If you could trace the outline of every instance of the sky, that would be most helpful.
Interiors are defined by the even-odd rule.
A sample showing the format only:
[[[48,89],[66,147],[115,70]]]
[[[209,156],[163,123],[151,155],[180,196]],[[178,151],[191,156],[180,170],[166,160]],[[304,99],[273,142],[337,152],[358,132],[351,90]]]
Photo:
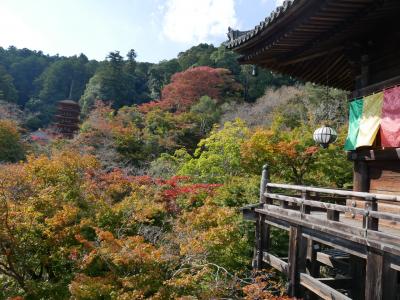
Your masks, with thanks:
[[[282,4],[282,0],[0,0],[0,46],[6,48],[11,45],[21,48],[28,48],[32,50],[42,50],[45,54],[67,56],[78,55],[83,52],[90,59],[103,60],[109,52],[117,50],[125,54],[131,49],[135,49],[138,55],[137,60],[157,63],[162,60],[176,57],[178,53],[200,43],[212,43],[217,46],[226,39],[226,34],[229,26],[235,29],[244,30],[251,29],[267,16],[278,5]]]

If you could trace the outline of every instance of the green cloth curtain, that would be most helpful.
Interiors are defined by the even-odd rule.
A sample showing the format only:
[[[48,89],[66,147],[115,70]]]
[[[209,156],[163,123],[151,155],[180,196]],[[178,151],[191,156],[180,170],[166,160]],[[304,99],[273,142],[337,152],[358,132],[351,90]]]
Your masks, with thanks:
[[[363,111],[363,99],[358,99],[351,101],[349,105],[349,129],[347,138],[345,144],[344,149],[348,151],[357,149],[356,148],[357,140],[359,130],[360,122]]]

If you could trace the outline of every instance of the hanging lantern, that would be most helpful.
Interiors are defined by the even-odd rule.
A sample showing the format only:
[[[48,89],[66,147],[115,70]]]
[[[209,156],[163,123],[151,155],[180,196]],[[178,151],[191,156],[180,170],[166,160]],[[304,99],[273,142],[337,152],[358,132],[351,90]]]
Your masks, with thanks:
[[[253,65],[252,68],[252,76],[257,76],[258,74],[257,70],[257,66],[255,65]]]
[[[329,127],[324,126],[320,128],[319,128],[314,131],[313,138],[316,143],[320,144],[323,148],[327,148],[331,143],[335,142],[337,138],[337,134],[335,130]]]

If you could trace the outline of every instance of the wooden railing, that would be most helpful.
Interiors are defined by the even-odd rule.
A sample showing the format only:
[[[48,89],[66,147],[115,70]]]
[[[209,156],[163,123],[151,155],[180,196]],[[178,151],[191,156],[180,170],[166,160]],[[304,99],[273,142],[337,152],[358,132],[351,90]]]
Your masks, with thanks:
[[[394,222],[400,222],[400,215],[391,213],[378,211],[378,202],[382,200],[389,202],[400,202],[400,196],[366,193],[356,192],[352,191],[338,190],[282,184],[266,183],[266,190],[263,194],[265,198],[263,206],[259,208],[277,214],[282,218],[290,218],[290,220],[297,220],[306,226],[307,221],[312,224],[313,228],[324,227],[332,227],[331,231],[340,231],[340,236],[346,237],[364,244],[381,243],[386,243],[387,251],[400,256],[400,236],[395,235],[400,233],[393,230],[379,231],[379,220],[388,220]],[[337,195],[364,201],[365,205],[364,208],[359,208],[348,206],[344,204],[331,203]],[[358,215],[364,217],[361,226],[357,226],[350,222],[350,217],[345,217],[341,220],[341,213],[346,213],[354,218]],[[281,189],[301,192],[300,196],[290,196],[280,193],[274,193],[272,189]],[[321,194],[332,196],[331,202],[312,200],[321,198]],[[393,244],[393,248],[388,246]],[[352,236],[345,236],[349,234]]]
[[[397,273],[400,269],[400,230],[395,228],[386,228],[380,225],[380,220],[395,222],[400,222],[400,215],[386,212],[378,211],[378,203],[382,201],[400,204],[400,196],[370,193],[273,183],[268,182],[268,169],[264,167],[261,180],[259,203],[244,208],[243,212],[246,217],[256,222],[256,242],[254,262],[254,268],[262,269],[266,263],[287,275],[289,280],[289,295],[295,297],[304,297],[304,287],[324,299],[395,299],[399,288],[397,281]],[[339,292],[332,287],[341,285],[337,279],[321,278],[319,272],[315,266],[322,261],[323,254],[319,250],[321,245],[331,247],[348,254],[349,264],[352,264],[352,273],[346,278],[341,278],[342,288],[352,280],[348,295]],[[271,254],[270,225],[289,231],[289,257],[287,261]],[[365,205],[361,208],[345,204],[354,201],[363,201]]]

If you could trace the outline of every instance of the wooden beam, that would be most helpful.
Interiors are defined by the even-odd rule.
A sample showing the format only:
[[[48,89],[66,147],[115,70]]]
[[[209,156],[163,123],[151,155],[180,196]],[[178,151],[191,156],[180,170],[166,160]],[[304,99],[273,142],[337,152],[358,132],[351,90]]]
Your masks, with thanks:
[[[265,222],[270,225],[275,227],[286,231],[290,231],[290,226],[289,222],[280,219],[272,218],[266,215],[266,217]]]
[[[365,230],[361,228],[345,224],[341,222],[326,220],[317,217],[312,215],[303,214],[300,212],[289,209],[284,209],[277,206],[271,205],[265,205],[263,209],[255,210],[258,212],[265,213],[267,214],[271,212],[281,215],[282,217],[286,217],[292,220],[293,225],[297,225],[304,224],[308,227],[316,228],[316,226],[320,227],[332,228],[334,231],[347,233],[354,236],[358,236],[363,239],[365,235]]]
[[[323,283],[334,289],[348,289],[352,287],[353,283],[353,281],[351,277],[349,277],[345,276],[347,277],[337,278],[315,278],[322,283]]]
[[[257,221],[257,214],[255,213],[255,209],[257,208],[261,208],[262,206],[262,204],[258,203],[256,204],[248,205],[244,207],[241,208],[242,214],[244,219],[250,221]]]
[[[348,264],[349,257],[344,258],[340,258],[334,257],[326,253],[322,252],[318,252],[317,256],[317,260],[321,263],[325,265],[333,268],[337,268],[348,272],[349,266],[349,262]]]
[[[344,46],[340,46],[335,48],[326,50],[324,51],[320,51],[310,54],[302,56],[300,55],[296,57],[290,58],[292,59],[288,58],[282,59],[282,61],[280,63],[281,66],[285,66],[289,65],[294,64],[312,59],[327,55],[327,54],[331,54],[338,51],[343,50]]]
[[[360,258],[365,259],[367,255],[367,246],[363,245],[344,239],[333,236],[331,234],[323,233],[310,229],[304,228],[304,236],[307,238],[311,238],[320,243],[327,246],[334,247],[345,252],[349,253],[349,254]]]
[[[396,263],[391,263],[390,266],[390,268],[398,272],[400,272],[400,265],[394,264]]]
[[[400,76],[396,76],[396,77],[391,78],[380,82],[369,85],[362,88],[358,89],[352,93],[352,98],[356,98],[368,95],[374,93],[374,92],[389,88],[400,84]]]
[[[355,208],[356,207],[351,207],[344,205],[333,204],[331,203],[304,199],[295,197],[276,194],[270,193],[266,193],[267,196],[272,199],[294,203],[301,205],[301,204],[315,208],[321,208],[327,210],[339,212],[354,213],[354,214],[365,215],[366,213],[365,209]],[[396,218],[395,216],[387,215],[388,218]],[[338,217],[337,219],[331,219],[338,222]],[[399,219],[400,221],[400,217],[398,215]]]
[[[352,151],[348,153],[348,159],[351,160],[372,161],[399,161],[400,159],[400,148],[395,148],[393,149],[374,149],[362,150]]]
[[[267,252],[263,252],[263,261],[267,264],[274,268],[285,275],[288,276],[288,263],[277,257]]]
[[[361,192],[346,190],[342,190],[323,188],[295,185],[286,184],[268,183],[266,187],[285,189],[303,191],[307,191],[320,193],[324,193],[334,195],[353,197],[364,198],[370,197],[374,197],[378,200],[383,200],[387,201],[400,202],[400,196],[395,195],[377,194],[375,193]]]
[[[282,209],[278,207],[274,207],[268,210],[264,209],[259,209],[255,211],[277,219],[281,219],[293,225],[299,225],[304,227],[305,232],[308,226],[308,229],[312,229],[307,231],[311,236],[315,236],[318,231],[327,235],[332,242],[331,243],[332,247],[336,247],[335,245],[342,239],[349,241],[352,241],[361,246],[365,246],[368,245],[396,255],[400,255],[399,239],[398,237],[381,232],[375,231],[367,231],[367,235],[365,237],[365,232],[361,229],[345,225],[338,222],[323,220],[303,214],[303,219],[300,218],[300,213],[295,211]],[[343,248],[344,251],[358,255],[357,251],[352,253],[350,249],[355,249],[358,247],[352,247],[347,251]],[[347,231],[343,230],[347,228]]]
[[[330,287],[317,279],[312,277],[311,276],[301,272],[300,277],[300,284],[310,290],[314,293],[320,297],[325,300],[350,300],[352,299],[343,294]]]

